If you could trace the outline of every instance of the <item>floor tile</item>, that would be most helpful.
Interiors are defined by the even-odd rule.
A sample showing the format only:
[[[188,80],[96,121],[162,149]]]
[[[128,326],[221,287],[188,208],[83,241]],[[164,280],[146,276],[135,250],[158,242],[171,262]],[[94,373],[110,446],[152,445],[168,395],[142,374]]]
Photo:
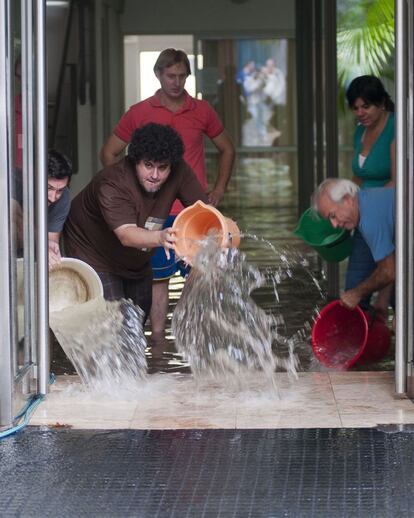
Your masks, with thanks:
[[[51,387],[49,395],[34,412],[29,424],[58,426],[67,425],[79,428],[105,429],[120,428],[149,429],[233,428],[323,428],[375,426],[379,424],[400,423],[414,423],[414,404],[408,399],[396,398],[394,394],[394,375],[389,372],[303,372],[295,379],[289,378],[284,372],[277,375],[277,389],[271,388],[266,380],[255,378],[243,380],[243,386],[224,384],[212,379],[197,381],[189,374],[162,374],[152,375],[136,386],[105,393],[89,394],[82,386],[77,376],[59,376]]]

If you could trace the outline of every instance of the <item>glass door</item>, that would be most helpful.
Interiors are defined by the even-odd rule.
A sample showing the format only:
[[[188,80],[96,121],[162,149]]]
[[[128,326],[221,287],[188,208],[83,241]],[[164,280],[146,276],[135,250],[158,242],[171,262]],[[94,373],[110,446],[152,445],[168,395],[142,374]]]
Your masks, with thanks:
[[[230,134],[236,147],[236,164],[225,202],[233,210],[238,207],[244,210],[249,207],[262,208],[296,206],[296,127],[295,40],[286,38],[253,37],[249,38],[215,39],[197,38],[195,44],[197,57],[196,82],[197,96],[208,101],[218,113],[226,129]],[[207,151],[209,176],[214,177],[217,166],[215,148],[207,143]]]
[[[45,166],[46,148],[44,144],[45,126],[44,108],[46,103],[45,91],[41,87],[44,82],[44,59],[39,59],[39,49],[44,57],[44,12],[45,6],[43,2],[1,0],[0,5],[0,157],[1,168],[0,183],[0,219],[2,228],[0,234],[0,313],[2,334],[0,342],[0,428],[7,428],[13,425],[14,419],[34,393],[44,393],[48,377],[47,342],[48,319],[47,308],[47,243],[46,220],[47,196]]]

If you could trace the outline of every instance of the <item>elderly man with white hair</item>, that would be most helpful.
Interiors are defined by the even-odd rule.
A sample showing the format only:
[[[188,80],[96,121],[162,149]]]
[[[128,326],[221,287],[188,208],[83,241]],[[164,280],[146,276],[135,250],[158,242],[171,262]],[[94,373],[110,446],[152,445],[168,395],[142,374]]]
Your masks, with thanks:
[[[345,179],[329,178],[319,185],[312,197],[312,207],[324,218],[329,220],[334,228],[343,228],[349,230],[358,229],[368,245],[375,263],[371,271],[367,271],[367,277],[354,287],[343,292],[340,298],[343,304],[350,309],[354,309],[364,297],[395,282],[395,188],[375,188],[364,190],[359,188],[354,182]]]

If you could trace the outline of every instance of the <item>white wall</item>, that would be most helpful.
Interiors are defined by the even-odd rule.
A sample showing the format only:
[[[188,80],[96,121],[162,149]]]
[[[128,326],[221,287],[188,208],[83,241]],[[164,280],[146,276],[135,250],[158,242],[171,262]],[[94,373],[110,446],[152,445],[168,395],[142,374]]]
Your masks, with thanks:
[[[219,36],[241,34],[251,34],[267,32],[275,37],[293,37],[295,21],[295,0],[150,0],[125,0],[123,12],[121,16],[121,29],[124,34],[159,34],[198,33],[204,36]]]

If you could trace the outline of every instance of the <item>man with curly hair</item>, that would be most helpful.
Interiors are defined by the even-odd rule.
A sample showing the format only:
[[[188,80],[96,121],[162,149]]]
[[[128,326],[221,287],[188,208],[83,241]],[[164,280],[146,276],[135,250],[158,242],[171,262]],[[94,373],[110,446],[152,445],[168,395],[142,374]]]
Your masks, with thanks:
[[[185,89],[186,80],[191,73],[189,59],[184,51],[168,47],[160,53],[153,69],[161,88],[152,96],[134,105],[123,115],[104,145],[100,153],[101,161],[105,166],[115,163],[129,142],[134,130],[150,122],[171,125],[181,136],[185,145],[184,159],[194,171],[203,188],[207,192],[207,179],[205,163],[204,138],[208,137],[218,152],[218,171],[213,187],[208,194],[208,202],[217,207],[223,197],[231,175],[235,152],[232,142],[216,112],[206,100],[195,99],[189,95]],[[184,277],[188,272],[181,261],[176,261],[173,252],[168,259],[162,248],[158,248],[152,258],[152,265],[154,274],[153,295],[153,305],[151,311],[152,343],[162,342],[164,338],[166,319],[168,307],[168,280],[179,270]],[[166,226],[171,226],[175,218],[182,209],[182,205],[178,200],[173,204]]]
[[[66,252],[71,256],[83,260],[94,268],[102,281],[105,299],[110,300],[128,298],[141,307],[147,317],[151,307],[152,295],[152,271],[150,261],[152,249],[161,246],[168,257],[174,245],[175,237],[171,227],[163,228],[174,200],[179,199],[186,207],[198,200],[208,201],[207,196],[191,169],[183,160],[184,146],[181,138],[173,128],[165,125],[150,123],[136,130],[132,137],[127,156],[119,162],[103,169],[92,180],[74,199],[64,231]]]

